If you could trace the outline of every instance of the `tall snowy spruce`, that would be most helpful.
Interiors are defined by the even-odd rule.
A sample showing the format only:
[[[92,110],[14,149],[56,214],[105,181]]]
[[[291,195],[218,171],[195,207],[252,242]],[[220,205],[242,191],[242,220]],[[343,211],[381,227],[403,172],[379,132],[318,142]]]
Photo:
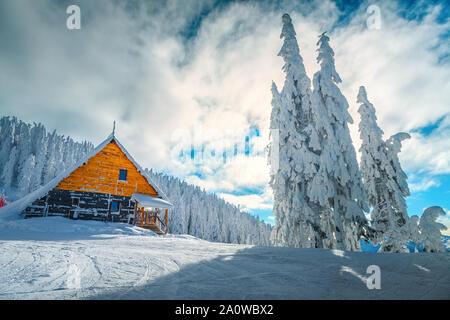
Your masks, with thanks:
[[[422,240],[422,236],[419,230],[419,222],[420,218],[416,215],[413,215],[408,219],[406,229],[407,227],[408,233],[408,242],[410,243],[411,241],[415,244],[413,252],[418,252],[418,246],[420,246],[423,241]]]
[[[372,208],[371,215],[371,226],[374,230],[370,237],[372,241],[377,244],[381,243],[380,251],[389,252],[408,252],[406,245],[413,230],[409,230],[408,218],[405,197],[410,196],[405,174],[401,168],[398,156],[401,146],[401,140],[409,138],[407,133],[398,133],[386,141],[382,139],[383,132],[378,126],[376,121],[375,108],[368,100],[365,88],[361,85],[356,102],[361,103],[358,111],[361,115],[361,120],[359,127],[360,136],[362,140],[360,169],[362,173],[366,193],[369,203]]]
[[[314,147],[317,142],[317,135],[311,122],[311,82],[306,73],[302,58],[300,54],[295,31],[289,14],[284,14],[282,18],[283,26],[280,38],[284,38],[284,43],[278,55],[282,57],[285,63],[283,67],[286,76],[282,92],[278,91],[276,84],[272,83],[272,109],[270,129],[272,133],[269,148],[269,163],[271,167],[271,178],[270,182],[274,195],[274,203],[275,225],[271,237],[272,243],[277,246],[309,247],[322,247],[322,235],[319,218],[316,212],[314,204],[310,202],[306,195],[309,186],[316,172],[318,157],[314,152]],[[277,147],[278,157],[273,156]],[[278,140],[273,133],[277,132]]]
[[[326,234],[325,247],[349,250],[360,250],[360,237],[366,234],[368,223],[364,213],[368,208],[360,173],[348,127],[348,123],[354,123],[348,111],[349,105],[337,85],[342,81],[335,69],[334,58],[334,53],[329,44],[330,38],[324,33],[319,36],[318,47],[318,56],[317,60],[320,65],[320,70],[316,72],[313,79],[314,89],[312,96],[312,110],[320,147],[319,158],[319,169],[313,180],[312,186],[309,190],[308,196],[313,201],[328,209],[320,211],[322,229]]]
[[[442,241],[442,237],[441,230],[447,230],[447,227],[443,224],[435,221],[440,216],[444,216],[445,214],[444,210],[438,206],[433,206],[424,210],[423,214],[420,218],[419,227],[421,234],[421,239],[423,242],[423,250],[426,252],[445,252],[445,248]]]

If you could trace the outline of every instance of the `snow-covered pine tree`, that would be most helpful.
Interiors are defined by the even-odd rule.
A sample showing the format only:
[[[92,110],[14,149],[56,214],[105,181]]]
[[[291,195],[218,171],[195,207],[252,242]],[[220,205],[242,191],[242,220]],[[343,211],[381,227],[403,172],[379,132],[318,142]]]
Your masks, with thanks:
[[[440,215],[444,216],[445,214],[444,210],[438,206],[433,206],[424,210],[423,214],[420,218],[419,227],[421,235],[423,242],[423,247],[425,252],[445,252],[445,248],[442,241],[442,237],[441,230],[447,230],[447,227],[443,224],[435,221]]]
[[[374,231],[370,236],[371,241],[377,244],[382,243],[380,251],[389,252],[409,252],[405,245],[409,239],[410,233],[407,222],[408,218],[406,207],[405,197],[409,195],[409,190],[406,181],[406,176],[401,168],[398,158],[398,152],[400,152],[401,143],[399,139],[409,137],[409,135],[402,133],[393,136],[386,142],[382,139],[383,131],[378,127],[374,107],[368,100],[365,88],[361,85],[356,102],[361,103],[358,111],[361,115],[359,130],[362,143],[360,150],[361,154],[360,168],[362,175],[366,193],[369,203],[372,208],[371,215],[371,226]]]
[[[401,151],[402,141],[412,138],[409,134],[404,132],[400,132],[393,135],[386,141],[387,150],[388,149],[392,164],[392,166],[397,176],[396,180],[397,180],[398,185],[406,198],[410,193],[407,181],[407,176],[403,171],[401,167],[398,155]],[[406,202],[399,198],[398,197],[398,202],[403,206],[406,212]]]
[[[408,230],[408,240],[413,242],[416,246],[421,246],[422,242],[423,242],[421,234],[420,235],[419,224],[420,218],[416,215],[414,215],[408,218],[406,229]],[[417,248],[415,246],[415,252],[417,252]]]
[[[2,187],[2,189],[9,189],[13,185],[16,172],[16,166],[18,162],[18,151],[16,146],[17,126],[17,118],[13,117],[3,117],[0,122],[1,129],[0,132],[0,177],[0,184]]]
[[[56,152],[57,154],[57,137],[56,130],[55,130],[50,134],[49,135],[47,141],[47,153],[45,163],[43,170],[43,184],[47,183],[54,178],[57,174],[57,163],[56,161],[57,157]]]
[[[9,159],[11,151],[13,144],[13,139],[15,127],[11,118],[7,117],[3,117],[0,121],[0,175],[2,174],[2,170],[5,166]],[[1,179],[0,183],[2,183]]]
[[[20,121],[18,125],[18,133],[16,137],[16,143],[18,152],[17,169],[17,175],[13,184],[16,188],[24,193],[28,193],[30,186],[30,178],[35,164],[34,155],[32,154],[31,145],[30,125],[21,121]]]
[[[35,156],[35,165],[34,169],[32,173],[30,184],[30,191],[35,190],[41,186],[43,182],[42,177],[46,159],[47,149],[47,136],[45,128],[42,124],[39,123],[33,127],[31,131],[32,145],[32,151]]]
[[[56,168],[56,172],[59,173],[65,171],[70,165],[70,163],[66,163],[64,162],[64,158],[66,154],[68,151],[64,136],[61,136],[57,135],[56,137],[55,156]]]
[[[314,89],[312,96],[312,103],[313,117],[319,138],[320,152],[319,169],[313,180],[313,186],[308,194],[311,200],[319,203],[323,206],[328,206],[331,210],[321,213],[322,227],[327,236],[327,247],[350,250],[360,250],[360,238],[366,231],[368,223],[363,212],[368,210],[366,199],[354,148],[348,128],[348,123],[354,123],[348,111],[349,104],[337,85],[341,80],[335,69],[334,58],[334,53],[329,44],[329,38],[324,32],[319,38],[318,44],[319,48],[317,61],[320,65],[320,70],[316,72],[313,79]]]
[[[34,154],[30,153],[29,153],[24,161],[20,164],[19,169],[19,173],[17,177],[17,184],[18,190],[25,194],[29,192],[31,184],[31,180],[35,166],[35,158]]]
[[[16,174],[16,170],[15,172],[17,162],[18,154],[17,148],[18,147],[14,146],[11,151],[9,155],[8,160],[3,168],[0,178],[0,180],[4,189],[8,189],[8,188],[12,187],[13,181]]]
[[[271,239],[274,245],[300,247],[322,247],[322,234],[315,204],[311,204],[306,194],[316,170],[318,158],[313,149],[317,147],[317,136],[311,123],[311,82],[306,73],[302,58],[300,54],[295,31],[289,14],[284,14],[282,18],[283,26],[280,38],[284,38],[284,43],[278,55],[282,57],[285,63],[283,69],[286,75],[283,90],[279,93],[275,83],[272,83],[272,111],[270,129],[278,131],[279,140],[275,142],[273,134],[269,146],[269,163],[272,169],[270,182],[274,195],[274,203],[273,210],[275,217],[275,226],[272,233]],[[278,158],[272,156],[274,148],[278,148]]]

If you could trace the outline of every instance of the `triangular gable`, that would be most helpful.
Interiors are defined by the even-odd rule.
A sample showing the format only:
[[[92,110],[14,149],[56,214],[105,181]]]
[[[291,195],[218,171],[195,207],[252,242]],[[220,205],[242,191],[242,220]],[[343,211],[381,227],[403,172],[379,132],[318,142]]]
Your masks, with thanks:
[[[151,179],[145,172],[142,168],[134,159],[128,152],[125,148],[117,139],[118,138],[113,137],[113,138],[119,147],[125,154],[130,161],[135,165],[138,171],[139,172],[143,175],[150,185],[157,191],[158,195],[158,197],[165,200],[170,202],[168,198],[163,192]]]
[[[110,194],[112,195],[132,197],[134,193],[144,194],[153,197],[158,197],[159,195],[155,188],[151,185],[134,164],[122,150],[114,139],[113,139],[101,150],[84,164],[73,171],[70,175],[59,182],[55,189],[96,193]],[[123,181],[119,179],[119,172],[122,170],[126,171],[126,180]]]
[[[85,157],[75,164],[75,165],[61,173],[45,185],[22,198],[4,207],[0,208],[0,218],[6,218],[21,212],[34,201],[43,197],[51,190],[58,186],[61,181],[66,178],[77,169],[82,166],[107,146],[110,142],[114,141],[121,150],[133,164],[137,170],[157,192],[158,197],[170,202],[170,201],[167,197],[160,189],[149,177],[118,140],[115,136],[111,134]]]

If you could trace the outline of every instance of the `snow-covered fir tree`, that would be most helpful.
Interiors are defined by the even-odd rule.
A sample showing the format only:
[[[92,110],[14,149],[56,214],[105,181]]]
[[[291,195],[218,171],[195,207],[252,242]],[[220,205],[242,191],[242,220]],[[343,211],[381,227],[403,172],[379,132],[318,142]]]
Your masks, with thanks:
[[[313,117],[319,138],[320,150],[319,168],[313,179],[313,186],[308,194],[311,200],[320,203],[323,207],[327,206],[329,209],[321,214],[322,229],[326,234],[327,238],[326,247],[350,250],[360,250],[360,238],[366,231],[368,223],[364,213],[368,208],[360,173],[353,144],[349,134],[348,123],[354,123],[348,111],[349,104],[337,85],[342,81],[335,69],[334,58],[334,53],[329,44],[330,38],[324,33],[319,37],[318,46],[318,56],[317,60],[320,65],[320,69],[313,77],[314,90],[312,96],[312,103]]]
[[[42,175],[43,183],[44,185],[50,181],[56,176],[57,172],[57,165],[56,161],[57,155],[57,138],[56,129],[50,134],[48,135],[47,142],[47,153],[43,170]]]
[[[282,18],[283,25],[280,37],[285,40],[278,55],[282,57],[285,63],[283,69],[286,75],[283,90],[279,93],[276,84],[272,83],[272,108],[270,129],[279,133],[271,136],[271,141],[269,147],[269,163],[272,169],[270,182],[274,195],[274,205],[275,225],[271,238],[274,245],[300,247],[322,247],[320,224],[316,205],[310,202],[306,194],[317,167],[318,157],[313,150],[317,145],[317,136],[311,123],[311,82],[306,73],[302,58],[300,54],[295,31],[289,14],[284,14]],[[280,157],[275,157],[274,148],[278,148],[277,153]]]
[[[31,152],[31,141],[30,130],[31,126],[28,124],[20,121],[18,124],[18,128],[16,138],[17,146],[18,150],[17,173],[17,188],[21,191],[25,193],[29,191],[31,173],[35,165],[34,155]]]
[[[22,193],[28,193],[30,190],[31,180],[35,166],[36,162],[35,161],[35,155],[31,153],[29,155],[25,156],[24,155],[25,159],[19,166],[17,180],[17,185],[19,189]]]
[[[382,243],[380,251],[389,252],[409,252],[405,245],[409,239],[410,235],[405,197],[410,196],[405,174],[401,168],[398,157],[401,146],[401,140],[410,136],[404,132],[392,136],[387,142],[382,139],[383,132],[378,126],[374,107],[368,100],[365,88],[361,86],[358,93],[357,102],[361,104],[358,110],[361,116],[359,127],[360,136],[362,140],[360,169],[362,174],[366,193],[369,203],[372,208],[371,215],[371,226],[374,231],[370,237],[372,242],[377,244]]]
[[[10,118],[6,117],[2,117],[0,120],[0,177],[2,174],[2,172],[9,159],[14,139],[14,131],[15,127],[11,123]]]
[[[7,158],[7,162],[5,164],[2,168],[2,172],[0,178],[0,180],[4,189],[9,189],[13,184],[16,174],[17,160],[18,156],[17,147],[13,146]]]
[[[445,248],[442,241],[442,237],[441,230],[447,230],[447,227],[443,224],[436,221],[439,216],[444,216],[445,214],[444,210],[438,206],[433,206],[424,210],[423,214],[420,218],[419,227],[421,234],[421,238],[423,246],[423,250],[426,252],[445,252]]]
[[[417,246],[421,246],[423,241],[422,236],[419,229],[419,224],[420,218],[416,215],[414,215],[408,218],[406,229],[408,233],[407,239],[415,244],[415,247],[414,252],[418,252]]]
[[[35,190],[42,185],[42,177],[43,169],[45,165],[47,150],[48,147],[46,141],[47,138],[45,129],[43,125],[39,123],[34,125],[31,130],[32,151],[31,151],[35,158],[35,165],[32,174],[30,178],[30,184],[29,191]]]

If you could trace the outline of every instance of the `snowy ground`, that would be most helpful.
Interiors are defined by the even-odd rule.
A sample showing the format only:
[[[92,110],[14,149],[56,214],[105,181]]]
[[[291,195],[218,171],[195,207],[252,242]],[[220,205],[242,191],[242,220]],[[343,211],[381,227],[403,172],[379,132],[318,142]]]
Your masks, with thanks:
[[[450,299],[450,253],[434,254],[384,254],[349,252],[315,249],[274,248],[212,243],[189,236],[156,236],[149,231],[123,224],[86,221],[76,221],[56,217],[2,222],[0,229],[0,299],[393,299]],[[366,268],[370,265],[378,265],[381,269],[381,290],[369,290],[366,286]]]

